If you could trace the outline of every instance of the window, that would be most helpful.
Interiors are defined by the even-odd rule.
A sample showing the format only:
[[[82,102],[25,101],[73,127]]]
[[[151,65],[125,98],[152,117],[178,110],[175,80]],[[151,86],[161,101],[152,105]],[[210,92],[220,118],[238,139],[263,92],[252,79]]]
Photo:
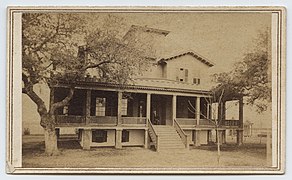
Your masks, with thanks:
[[[107,142],[107,131],[105,130],[93,130],[92,133],[92,142],[100,143]]]
[[[185,82],[188,82],[188,69],[185,69]]]
[[[122,142],[129,142],[129,131],[127,130],[123,130],[122,133]]]
[[[200,84],[200,78],[193,78],[193,84]]]
[[[106,103],[106,98],[101,98],[97,97],[96,100],[96,107],[95,116],[105,116],[105,112],[106,108],[105,109]]]
[[[121,115],[127,116],[125,115],[127,115],[127,111],[128,99],[122,99],[121,102]]]
[[[180,69],[179,76],[178,80],[181,82],[188,82],[188,69],[180,68],[179,71]]]

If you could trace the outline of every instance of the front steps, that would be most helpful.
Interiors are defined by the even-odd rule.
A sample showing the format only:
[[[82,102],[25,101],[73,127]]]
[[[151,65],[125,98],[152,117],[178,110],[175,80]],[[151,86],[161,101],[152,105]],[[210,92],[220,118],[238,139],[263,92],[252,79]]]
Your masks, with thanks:
[[[154,130],[155,132],[158,136],[159,141],[158,142],[158,147],[155,149],[159,149],[159,151],[163,150],[167,150],[171,149],[176,150],[182,150],[186,149],[186,147],[184,143],[182,141],[179,135],[173,126],[157,125],[153,125]],[[150,133],[150,137],[151,137],[151,133],[149,132]]]

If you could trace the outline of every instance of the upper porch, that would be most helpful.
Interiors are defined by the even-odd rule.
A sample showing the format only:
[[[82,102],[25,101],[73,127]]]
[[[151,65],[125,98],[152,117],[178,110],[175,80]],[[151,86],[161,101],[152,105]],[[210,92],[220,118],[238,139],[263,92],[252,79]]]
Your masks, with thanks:
[[[76,89],[73,97],[68,105],[56,110],[56,127],[78,127],[113,128],[124,126],[130,128],[141,128],[143,129],[148,127],[148,120],[155,125],[173,125],[175,119],[183,129],[211,129],[215,128],[215,121],[212,112],[212,105],[206,99],[209,95],[205,92],[188,92],[160,90],[140,89],[132,89],[128,88],[120,89],[116,87],[105,88],[105,87],[80,87]],[[228,120],[225,115],[226,110],[224,110],[222,116],[221,128],[228,128],[237,129],[242,128],[243,118]],[[59,86],[51,88],[51,103],[62,100],[68,93],[68,88]],[[242,112],[243,105],[239,106],[239,112]]]

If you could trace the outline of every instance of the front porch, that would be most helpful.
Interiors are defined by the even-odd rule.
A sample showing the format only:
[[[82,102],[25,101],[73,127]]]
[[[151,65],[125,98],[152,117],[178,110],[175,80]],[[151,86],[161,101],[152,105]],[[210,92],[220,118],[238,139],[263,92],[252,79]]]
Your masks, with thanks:
[[[118,148],[125,146],[141,146],[148,148],[153,144],[157,150],[158,145],[156,136],[150,136],[156,132],[154,126],[161,125],[173,127],[187,148],[192,144],[198,146],[202,144],[208,144],[211,130],[215,128],[210,109],[213,107],[206,100],[206,95],[201,95],[197,94],[184,96],[183,94],[172,93],[146,92],[119,91],[91,89],[77,89],[69,105],[58,109],[56,112],[56,129],[67,127],[75,127],[78,131],[80,135],[80,143],[84,149],[90,149],[90,147],[112,146]],[[228,120],[224,119],[221,125],[222,132],[228,129],[234,129],[241,133],[240,125],[242,120]],[[51,101],[58,102],[66,96],[67,90],[63,88],[55,87],[51,97]],[[239,145],[241,139],[238,137]],[[224,139],[224,132],[221,137]]]

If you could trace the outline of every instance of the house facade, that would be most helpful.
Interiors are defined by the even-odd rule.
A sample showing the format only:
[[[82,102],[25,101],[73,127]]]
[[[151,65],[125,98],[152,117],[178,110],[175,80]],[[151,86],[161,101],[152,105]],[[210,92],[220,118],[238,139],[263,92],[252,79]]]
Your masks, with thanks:
[[[140,75],[133,78],[134,83],[125,85],[98,82],[90,76],[81,81],[67,82],[61,82],[51,87],[51,103],[60,101],[67,95],[70,86],[74,82],[75,92],[73,97],[68,105],[56,111],[56,129],[58,133],[63,128],[74,127],[78,133],[80,144],[84,149],[89,149],[92,147],[111,147],[120,148],[130,146],[138,146],[148,148],[155,148],[157,151],[170,149],[187,148],[194,146],[206,145],[210,143],[213,129],[215,129],[214,112],[211,101],[212,94],[209,90],[209,80],[208,73],[215,64],[204,57],[193,51],[186,51],[169,57],[160,58],[152,63],[151,67]],[[231,129],[237,132],[237,140],[238,144],[242,144],[243,132],[243,104],[242,99],[239,99],[239,119],[229,120],[225,118],[224,104],[220,106],[224,110],[221,113],[222,118],[217,136],[220,136],[220,141],[224,143],[225,139],[226,130]],[[152,31],[159,34],[159,31],[150,28],[146,28],[147,32]],[[163,36],[167,35],[168,31],[161,31]]]

